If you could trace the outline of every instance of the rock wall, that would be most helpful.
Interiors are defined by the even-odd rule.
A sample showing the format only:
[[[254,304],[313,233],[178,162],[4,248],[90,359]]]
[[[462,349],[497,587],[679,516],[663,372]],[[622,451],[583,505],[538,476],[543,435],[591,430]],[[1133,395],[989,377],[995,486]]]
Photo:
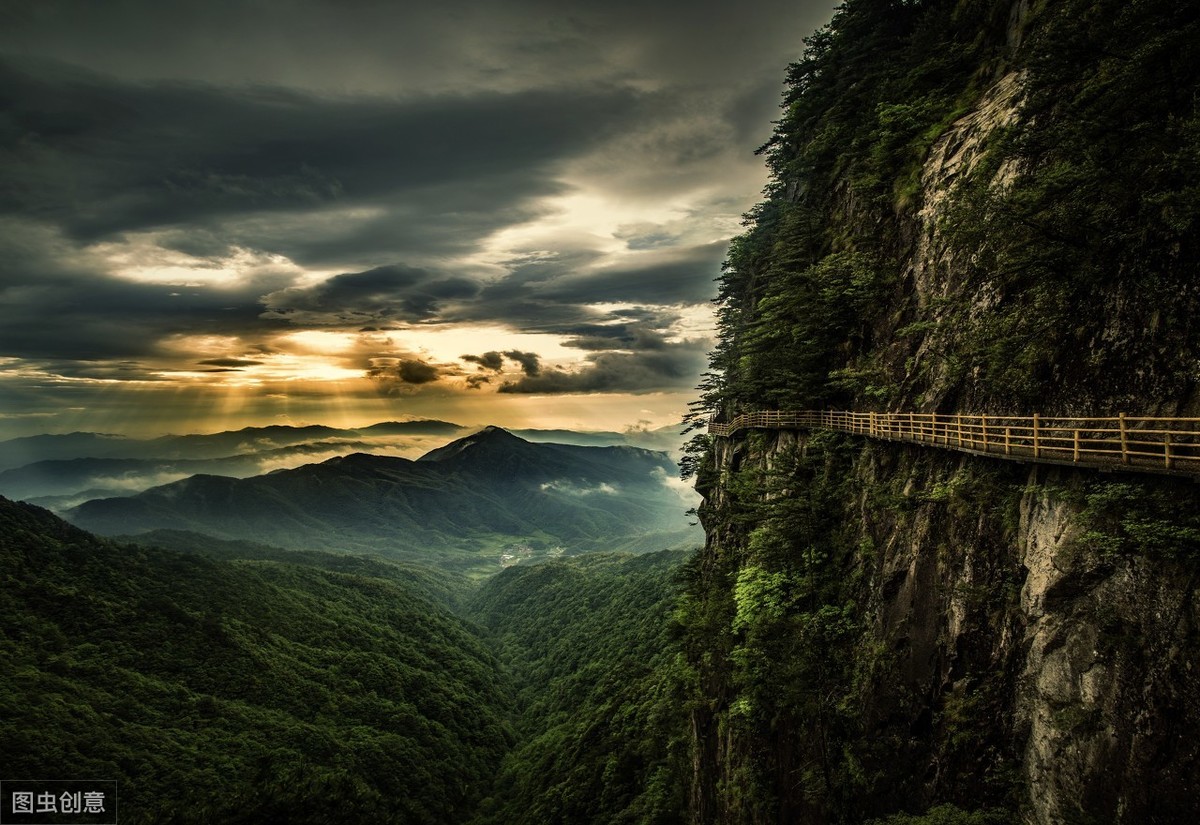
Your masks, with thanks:
[[[743,781],[747,753],[805,748],[806,732],[782,728],[747,735],[728,719],[739,698],[738,678],[708,671],[709,704],[693,717],[698,742],[694,799],[699,822],[761,822],[786,812],[793,822],[854,821],[949,803],[965,810],[1005,810],[1029,824],[1200,822],[1200,603],[1196,598],[1200,564],[1177,548],[1115,548],[1111,540],[1121,529],[1095,523],[1094,501],[1113,488],[1135,503],[1159,495],[1193,507],[1199,502],[1190,481],[1136,476],[1099,478],[1099,473],[1037,466],[846,436],[840,448],[849,456],[822,458],[829,470],[847,475],[852,493],[834,517],[844,545],[874,548],[851,558],[845,577],[853,581],[852,600],[861,607],[862,633],[855,643],[856,677],[848,687],[860,725],[848,747],[871,780],[861,788],[862,798],[839,814],[804,801],[804,796],[776,786],[781,805],[769,815],[731,799],[730,789]],[[727,580],[755,558],[738,528],[725,522],[736,477],[760,472],[790,474],[794,453],[809,450],[805,433],[781,432],[720,441],[703,514],[711,535],[707,552],[714,570],[725,563]],[[1164,514],[1144,504],[1125,520],[1149,525]],[[791,495],[801,499],[809,492],[797,476]]]
[[[1196,598],[1200,572],[1193,559],[1170,560],[1172,545],[1161,546],[1150,556],[1104,553],[1081,537],[1080,515],[1050,486],[1034,486],[1020,500],[1020,528],[1015,549],[1027,574],[1019,598],[1025,646],[1017,694],[1015,734],[1024,740],[1022,774],[1028,789],[1028,820],[1042,825],[1072,821],[1080,810],[1099,822],[1185,822],[1200,819],[1200,634],[1200,603]],[[1183,506],[1195,507],[1193,484],[1184,482],[1131,482],[1157,486]]]

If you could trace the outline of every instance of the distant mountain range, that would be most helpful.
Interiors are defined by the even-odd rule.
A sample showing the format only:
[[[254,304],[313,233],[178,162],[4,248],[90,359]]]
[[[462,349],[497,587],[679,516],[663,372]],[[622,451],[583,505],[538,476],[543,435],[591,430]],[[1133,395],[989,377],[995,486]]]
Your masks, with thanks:
[[[446,438],[466,434],[471,428],[440,420],[388,421],[350,430],[316,425],[299,427],[278,425],[199,435],[177,435],[146,439],[85,432],[32,436],[0,442],[0,495],[41,505],[59,513],[90,499],[132,495],[145,489],[199,474],[245,477],[357,452],[416,457]],[[654,430],[632,430],[625,433],[527,429],[512,431],[525,440],[589,446],[629,445],[674,452],[680,445],[676,426]]]
[[[357,440],[401,436],[450,436],[462,433],[467,427],[437,419],[384,422],[356,429],[341,429],[318,425],[300,426],[275,425],[207,434],[171,435],[150,439],[135,439],[118,435],[86,432],[38,435],[0,441],[0,470],[12,469],[40,461],[85,458],[104,458],[194,460],[238,456],[314,442],[340,440]]]
[[[301,463],[307,458],[372,449],[372,444],[362,441],[317,441],[251,453],[214,458],[81,458],[44,460],[0,472],[0,494],[58,510],[95,498],[129,495],[151,487],[197,474],[207,474],[243,477],[260,474],[273,463]]]
[[[700,536],[684,518],[685,503],[670,483],[677,466],[665,453],[625,446],[601,447],[532,443],[494,426],[431,451],[417,460],[357,453],[249,478],[197,475],[126,497],[91,500],[65,512],[80,527],[102,534],[128,534],[163,529],[191,530],[222,538],[259,541],[294,549],[369,551],[465,571],[490,570],[505,551],[513,558],[614,549],[652,550],[692,543]]]

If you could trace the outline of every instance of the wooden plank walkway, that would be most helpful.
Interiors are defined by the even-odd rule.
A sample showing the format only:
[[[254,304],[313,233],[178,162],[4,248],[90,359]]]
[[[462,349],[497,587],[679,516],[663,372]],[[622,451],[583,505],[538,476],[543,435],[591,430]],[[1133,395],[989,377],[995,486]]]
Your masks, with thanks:
[[[1007,416],[917,413],[888,413],[810,410],[806,411],[769,411],[741,414],[728,423],[709,422],[708,432],[726,438],[743,429],[832,429],[881,439],[914,443],[1013,460],[1096,468],[1101,470],[1151,472],[1190,476],[1200,476],[1200,418],[1139,417],[1129,416],[1090,418],[1077,417]]]

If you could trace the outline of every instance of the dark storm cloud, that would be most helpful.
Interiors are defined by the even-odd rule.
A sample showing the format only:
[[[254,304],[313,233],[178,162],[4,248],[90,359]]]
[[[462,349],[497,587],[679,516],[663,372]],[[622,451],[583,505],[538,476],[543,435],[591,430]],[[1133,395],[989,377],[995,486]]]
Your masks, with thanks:
[[[358,325],[370,321],[419,321],[434,317],[445,301],[470,299],[481,289],[476,282],[465,278],[449,276],[422,268],[399,265],[389,265],[362,272],[337,275],[312,287],[286,289],[267,295],[264,300],[268,308],[266,317],[318,324],[343,324]]]
[[[502,352],[492,351],[477,355],[465,355],[461,358],[468,362],[478,364],[482,368],[498,372],[503,369],[505,358],[515,362],[526,376],[531,377],[539,375],[541,369],[540,358],[536,353],[513,350]],[[477,378],[476,381],[486,383],[487,379]]]
[[[7,112],[0,141],[10,159],[0,170],[0,210],[61,225],[75,239],[89,241],[133,230],[188,226],[188,236],[176,239],[176,248],[220,254],[231,243],[263,248],[303,261],[338,260],[351,250],[363,256],[462,251],[480,237],[516,218],[537,214],[531,200],[562,190],[553,173],[555,162],[578,154],[643,115],[648,101],[627,90],[597,87],[570,92],[526,91],[403,101],[372,98],[331,98],[275,89],[220,89],[188,84],[131,84],[44,61],[10,60],[0,63],[0,103]],[[354,207],[371,211],[367,217],[305,222],[305,216]],[[232,219],[265,215],[276,216],[269,226]]]
[[[516,362],[521,368],[526,377],[535,377],[539,375],[541,370],[539,358],[536,353],[517,351],[504,351],[504,356]]]
[[[526,393],[549,394],[607,392],[646,392],[690,388],[705,359],[704,351],[687,344],[676,344],[661,351],[629,353],[621,352],[604,352],[588,356],[587,363],[581,370],[573,372],[557,369],[544,369],[535,375],[526,375],[515,381],[504,383],[498,390],[503,393]]]
[[[777,82],[784,67],[778,62],[797,55],[801,38],[827,19],[836,3],[807,0],[748,0],[736,4],[718,0],[610,0],[602,4],[580,0],[507,0],[503,3],[445,0],[437,3],[333,2],[329,0],[123,0],[118,4],[79,0],[18,0],[6,3],[0,47],[55,57],[131,79],[167,78],[227,84],[260,83],[331,90],[391,91],[416,89],[437,93],[463,88],[506,88],[533,83],[574,85],[597,76],[689,80],[717,89],[733,80],[767,74]]]
[[[411,384],[423,384],[437,380],[439,373],[437,368],[423,362],[414,360],[404,360],[397,367],[396,374],[400,381]]]
[[[256,360],[237,358],[216,358],[202,360],[197,362],[201,365],[225,368],[238,368],[242,367],[260,365],[265,362]]]
[[[590,252],[519,266],[506,278],[483,287],[476,301],[454,306],[442,317],[449,321],[502,322],[524,332],[564,336],[563,346],[587,350],[663,349],[665,331],[679,319],[678,305],[704,302],[712,293],[711,278],[720,268],[714,261],[724,254],[725,244],[712,244],[692,250],[649,262],[645,268],[586,271],[595,258]],[[667,306],[633,306],[609,311],[602,304],[645,301]],[[585,271],[576,275],[576,265]]]
[[[563,341],[563,346],[584,350],[597,351],[618,349],[643,351],[664,349],[667,345],[665,335],[659,330],[649,326],[633,323],[620,323],[607,325],[589,325],[586,332],[580,331],[572,334],[576,336]]]
[[[567,302],[634,302],[656,304],[698,303],[708,300],[714,292],[713,280],[719,272],[729,246],[725,241],[685,249],[643,254],[637,265],[608,267],[573,277],[567,277],[546,286],[541,292],[543,298]]]
[[[236,335],[282,329],[282,323],[258,318],[263,309],[258,296],[288,282],[290,276],[264,275],[228,289],[205,286],[184,287],[125,281],[73,263],[64,263],[54,254],[53,243],[21,223],[0,221],[0,356],[87,362],[144,357],[160,352],[163,339],[176,335]]]
[[[339,206],[354,207],[346,198],[331,206],[332,212],[317,211],[282,221],[271,215],[247,224],[226,223],[219,230],[227,244],[272,250],[304,265],[340,264],[347,261],[377,263],[398,258],[423,259],[468,254],[476,250],[481,240],[506,227],[532,221],[543,213],[540,199],[561,193],[565,187],[540,170],[521,169],[513,171],[497,170],[486,177],[442,186],[435,182],[404,192],[397,192],[365,205],[369,215],[361,215],[352,209],[348,216],[339,213]]]
[[[137,360],[97,360],[78,360],[49,361],[42,364],[43,369],[52,374],[71,378],[113,381],[166,381],[170,378],[159,370],[151,369]]]
[[[602,257],[594,250],[575,250],[545,259],[517,262],[507,276],[482,286],[475,300],[449,305],[440,317],[447,322],[471,321],[506,324],[524,332],[563,335],[573,340],[566,345],[587,349],[601,349],[600,340],[611,339],[613,348],[626,348],[642,335],[627,324],[669,326],[678,315],[674,311],[639,308],[626,309],[615,314],[586,305],[609,303],[654,303],[677,305],[706,302],[713,290],[711,281],[719,271],[719,261],[725,250],[723,242],[650,257],[644,265],[599,269],[594,266]]]
[[[373,367],[367,371],[366,375],[375,382],[376,389],[381,395],[392,396],[412,392],[414,387],[437,382],[444,372],[437,366],[418,359],[405,358],[403,359],[392,359],[392,363]]]
[[[502,353],[495,351],[490,351],[477,356],[468,354],[461,356],[462,360],[477,364],[482,368],[494,371],[501,371],[504,363]]]

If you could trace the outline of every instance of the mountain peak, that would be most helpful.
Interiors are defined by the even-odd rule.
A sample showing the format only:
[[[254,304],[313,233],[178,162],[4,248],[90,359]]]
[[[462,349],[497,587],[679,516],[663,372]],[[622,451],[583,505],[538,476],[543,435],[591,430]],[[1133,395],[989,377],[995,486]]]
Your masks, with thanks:
[[[455,457],[474,447],[488,447],[489,449],[507,446],[526,445],[530,443],[496,425],[488,425],[477,432],[465,437],[456,440],[440,448],[434,449],[420,458],[421,461],[444,461]]]

